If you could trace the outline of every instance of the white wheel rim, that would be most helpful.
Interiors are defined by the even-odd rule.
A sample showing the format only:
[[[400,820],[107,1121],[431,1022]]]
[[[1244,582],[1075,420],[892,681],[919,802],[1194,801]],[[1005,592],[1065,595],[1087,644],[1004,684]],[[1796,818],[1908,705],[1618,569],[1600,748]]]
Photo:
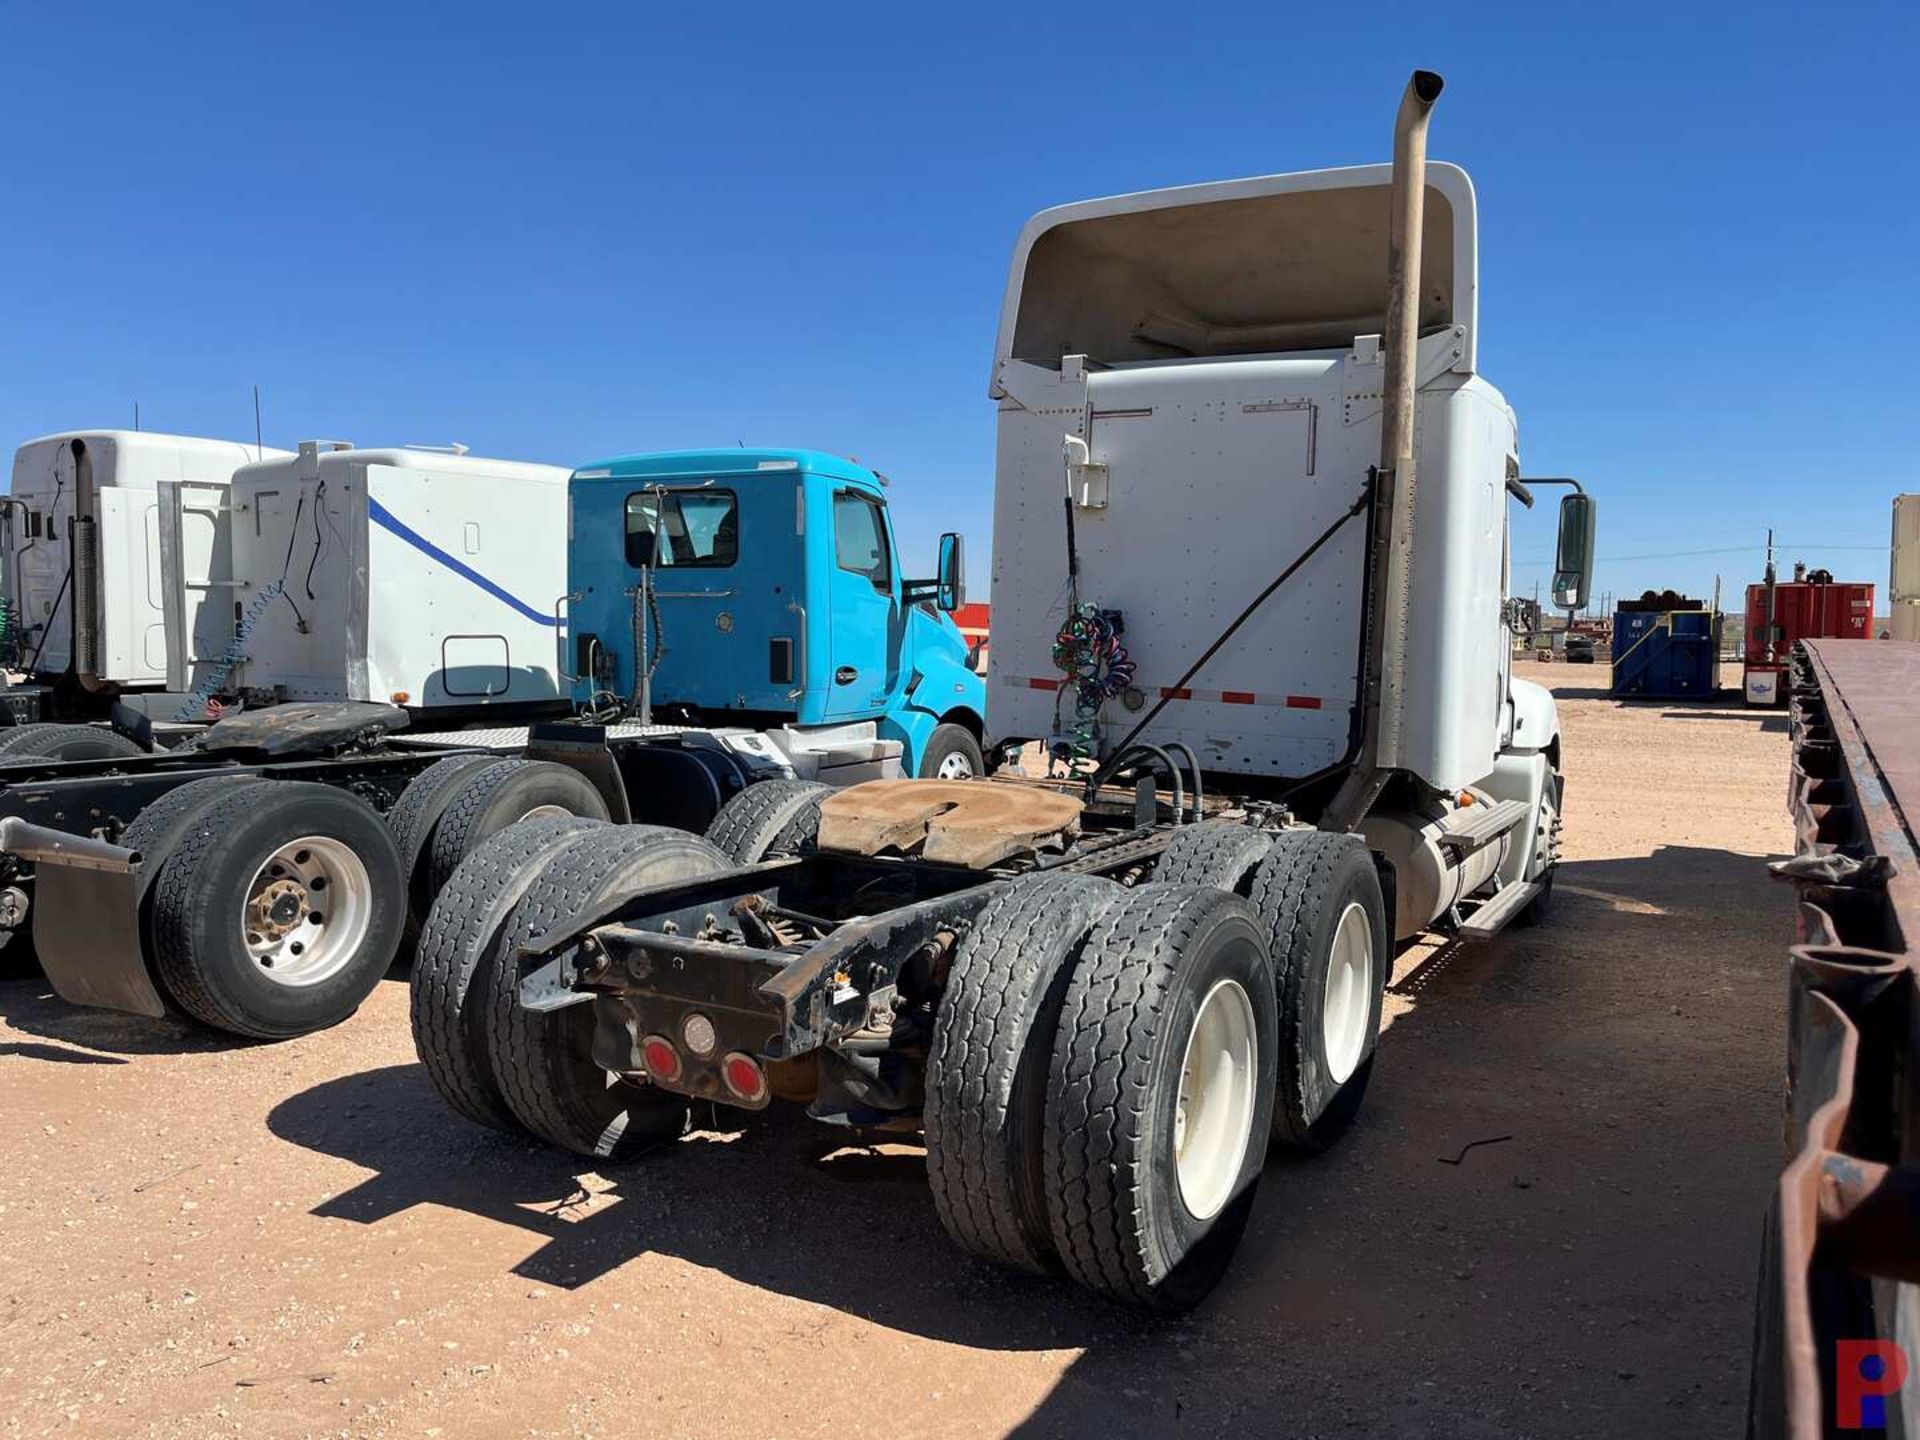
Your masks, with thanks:
[[[520,818],[526,820],[547,817],[565,817],[573,815],[572,811],[563,806],[556,804],[544,804],[533,807]]]
[[[1249,1145],[1257,1079],[1257,1038],[1251,1001],[1239,982],[1230,979],[1218,981],[1203,1000],[1195,1016],[1182,1061],[1174,1127],[1174,1158],[1181,1199],[1195,1219],[1207,1220],[1218,1214],[1232,1197]]]
[[[1343,912],[1335,930],[1324,987],[1322,1015],[1323,1050],[1332,1082],[1342,1085],[1356,1070],[1365,1047],[1371,1017],[1374,965],[1372,928],[1363,905],[1352,901]]]
[[[289,987],[307,987],[326,981],[347,966],[366,938],[372,919],[372,885],[365,865],[350,847],[330,837],[308,836],[283,844],[260,865],[249,884],[240,919],[242,941],[259,974],[276,984]]]
[[[975,772],[969,756],[962,751],[954,751],[943,757],[936,771],[936,778],[945,779],[959,779],[974,778]]]

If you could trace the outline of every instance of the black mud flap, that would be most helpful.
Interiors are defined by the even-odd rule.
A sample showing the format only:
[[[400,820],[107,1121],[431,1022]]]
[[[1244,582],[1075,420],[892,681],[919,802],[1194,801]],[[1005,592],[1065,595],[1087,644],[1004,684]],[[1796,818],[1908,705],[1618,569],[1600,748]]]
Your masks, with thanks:
[[[136,851],[9,818],[0,822],[0,847],[34,864],[32,923],[36,956],[56,992],[70,1003],[160,1018],[166,1008],[148,972],[140,934],[141,867]]]

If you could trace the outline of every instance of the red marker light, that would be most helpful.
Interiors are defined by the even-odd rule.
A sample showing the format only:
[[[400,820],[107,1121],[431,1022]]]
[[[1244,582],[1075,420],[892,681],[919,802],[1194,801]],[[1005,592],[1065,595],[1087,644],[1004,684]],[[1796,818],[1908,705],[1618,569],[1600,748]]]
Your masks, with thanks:
[[[642,1055],[650,1075],[662,1083],[671,1083],[679,1078],[682,1067],[680,1055],[671,1043],[663,1035],[649,1035],[642,1042]]]
[[[767,1087],[765,1075],[761,1067],[752,1057],[740,1052],[732,1052],[724,1059],[721,1067],[723,1080],[729,1091],[742,1101],[756,1103],[766,1096]]]

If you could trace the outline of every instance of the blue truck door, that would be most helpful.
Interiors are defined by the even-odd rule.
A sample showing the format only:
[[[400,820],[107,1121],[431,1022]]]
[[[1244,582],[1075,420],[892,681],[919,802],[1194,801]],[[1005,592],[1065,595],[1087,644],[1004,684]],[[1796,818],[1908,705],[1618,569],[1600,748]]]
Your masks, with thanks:
[[[831,667],[825,717],[832,722],[878,717],[898,689],[902,617],[899,589],[884,505],[876,498],[857,490],[841,489],[832,495],[834,557],[828,580]]]
[[[789,481],[755,477],[745,485],[668,483],[659,489],[637,489],[626,498],[626,556],[631,573],[651,553],[665,654],[655,675],[654,703],[685,703],[708,709],[778,710],[792,705],[788,695],[796,683],[790,649],[794,621],[788,610],[796,577],[794,485]],[[615,630],[625,651],[630,624]]]

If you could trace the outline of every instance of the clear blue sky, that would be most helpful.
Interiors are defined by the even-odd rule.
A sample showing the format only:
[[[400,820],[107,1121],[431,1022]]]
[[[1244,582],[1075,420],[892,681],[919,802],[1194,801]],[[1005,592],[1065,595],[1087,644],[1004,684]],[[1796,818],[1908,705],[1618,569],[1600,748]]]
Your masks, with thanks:
[[[1915,279],[1920,233],[1912,95],[1920,29],[1913,6],[1668,5],[1658,7],[1427,5],[1396,20],[1378,7],[1163,8],[1048,21],[1017,5],[964,24],[893,21],[899,9],[808,8],[805,20],[696,24],[652,18],[641,7],[171,6],[9,8],[0,125],[7,216],[0,228],[0,441],[141,417],[146,428],[249,437],[257,381],[270,444],[326,435],[368,444],[462,440],[479,453],[574,463],[609,453],[718,444],[803,444],[853,455],[889,473],[908,566],[925,569],[940,528],[964,529],[986,576],[994,411],[985,394],[998,298],[1018,225],[1045,205],[1149,186],[1387,159],[1392,106],[1415,63],[1446,75],[1432,150],[1472,172],[1481,198],[1482,365],[1518,408],[1527,470],[1585,476],[1602,498],[1599,586],[1621,592],[1755,580],[1769,524],[1796,556],[1884,586],[1890,496],[1920,486]],[[1518,590],[1545,576],[1547,517],[1521,522]]]

